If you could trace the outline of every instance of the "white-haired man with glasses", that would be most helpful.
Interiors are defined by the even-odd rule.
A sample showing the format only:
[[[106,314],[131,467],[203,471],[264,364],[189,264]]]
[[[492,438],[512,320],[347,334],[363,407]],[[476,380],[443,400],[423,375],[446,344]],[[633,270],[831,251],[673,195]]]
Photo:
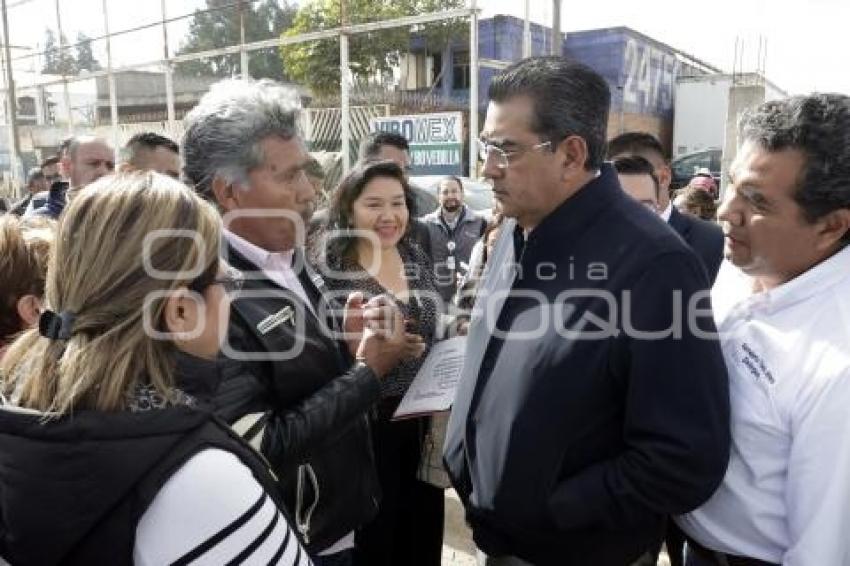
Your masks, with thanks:
[[[729,452],[729,406],[727,374],[706,300],[699,300],[709,283],[696,255],[646,208],[623,192],[612,165],[603,163],[610,92],[604,80],[591,69],[559,57],[528,58],[509,67],[491,82],[486,120],[481,134],[483,169],[507,218],[488,262],[470,323],[465,363],[449,425],[444,456],[449,475],[465,507],[484,565],[628,565],[652,554],[662,534],[665,516],[681,509],[693,509],[709,498],[723,477]],[[680,306],[700,305],[696,320],[682,320]]]

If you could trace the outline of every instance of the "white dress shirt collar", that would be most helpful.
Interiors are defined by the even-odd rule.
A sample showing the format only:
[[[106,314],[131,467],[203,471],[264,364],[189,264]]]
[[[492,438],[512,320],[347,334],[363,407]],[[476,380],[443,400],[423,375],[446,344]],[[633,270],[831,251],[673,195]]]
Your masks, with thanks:
[[[666,222],[669,223],[672,214],[672,210],[673,206],[672,201],[670,201],[665,209],[659,213],[660,217]]]
[[[724,302],[730,309],[737,302],[769,312],[776,312],[821,293],[838,284],[847,277],[847,271],[850,264],[850,245],[789,281],[772,289],[753,293],[753,278],[745,274],[726,260],[721,269],[727,271],[722,289],[715,288],[712,293],[712,299],[722,312]],[[734,269],[734,273],[727,272]]]
[[[246,259],[261,269],[266,277],[276,284],[295,293],[307,306],[313,312],[314,307],[296,273],[293,268],[294,248],[281,252],[270,252],[248,241],[234,233],[225,229],[223,234],[232,247]]]
[[[770,297],[770,303],[774,309],[780,309],[802,300],[807,299],[816,294],[820,294],[846,278],[850,264],[850,246],[848,246],[791,280],[779,286],[764,293]]]
[[[294,248],[281,252],[270,252],[252,243],[225,228],[224,233],[227,240],[242,256],[264,270],[279,265],[291,266],[294,254]]]

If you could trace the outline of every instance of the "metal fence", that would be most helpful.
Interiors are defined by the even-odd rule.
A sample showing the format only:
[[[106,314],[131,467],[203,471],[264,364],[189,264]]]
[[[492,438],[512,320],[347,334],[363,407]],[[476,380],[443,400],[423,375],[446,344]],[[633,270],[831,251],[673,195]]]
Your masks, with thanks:
[[[94,132],[108,139],[117,149],[136,131],[153,130],[177,138],[182,131],[182,118],[214,81],[223,76],[270,77],[268,61],[278,56],[283,46],[322,41],[338,42],[340,66],[339,107],[310,109],[305,131],[312,148],[339,151],[344,155],[343,167],[347,169],[360,138],[368,129],[369,118],[394,112],[388,101],[372,98],[367,104],[352,102],[352,93],[358,94],[349,70],[359,62],[349,52],[349,41],[361,34],[378,34],[401,28],[415,29],[425,24],[460,19],[470,22],[470,107],[477,99],[477,1],[470,0],[467,8],[319,29],[292,36],[283,34],[268,20],[251,21],[248,12],[260,12],[272,4],[285,8],[287,0],[169,0],[134,2],[123,0],[3,0],[2,10],[9,23],[3,35],[2,90],[4,103],[0,107],[0,165],[7,190],[20,187],[24,171],[52,153],[63,138],[75,133]],[[210,23],[213,35],[224,37],[226,46],[217,37],[215,48],[202,41],[192,41],[194,33]],[[477,132],[478,111],[471,113],[470,131]],[[296,84],[308,104],[313,95]]]

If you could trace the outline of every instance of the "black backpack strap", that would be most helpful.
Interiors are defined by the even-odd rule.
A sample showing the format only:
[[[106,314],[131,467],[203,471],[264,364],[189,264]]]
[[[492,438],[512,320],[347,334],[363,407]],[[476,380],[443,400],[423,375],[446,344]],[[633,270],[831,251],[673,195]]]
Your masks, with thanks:
[[[231,425],[231,428],[247,443],[258,452],[260,452],[265,432],[266,425],[273,411],[266,411],[264,412],[252,413],[245,415]]]
[[[203,425],[188,433],[175,447],[164,460],[155,466],[135,490],[135,500],[133,508],[134,524],[138,522],[162,487],[174,473],[196,454],[206,449],[219,449],[232,453],[251,470],[252,474],[289,523],[294,525],[283,505],[277,480],[264,457],[252,447],[223,421],[212,415]],[[260,429],[264,429],[266,419],[261,419]]]

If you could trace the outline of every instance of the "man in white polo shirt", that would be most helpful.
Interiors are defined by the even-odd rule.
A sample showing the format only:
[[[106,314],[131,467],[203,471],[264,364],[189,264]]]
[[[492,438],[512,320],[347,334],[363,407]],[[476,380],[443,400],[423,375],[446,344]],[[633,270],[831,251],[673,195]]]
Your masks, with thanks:
[[[720,564],[850,565],[850,310],[850,97],[839,95],[813,95],[766,103],[742,118],[741,133],[743,144],[732,166],[730,182],[718,215],[725,233],[725,261],[711,293],[715,317],[730,378],[733,441],[730,462],[723,483],[710,500],[695,511],[675,519],[689,537],[688,565]]]

